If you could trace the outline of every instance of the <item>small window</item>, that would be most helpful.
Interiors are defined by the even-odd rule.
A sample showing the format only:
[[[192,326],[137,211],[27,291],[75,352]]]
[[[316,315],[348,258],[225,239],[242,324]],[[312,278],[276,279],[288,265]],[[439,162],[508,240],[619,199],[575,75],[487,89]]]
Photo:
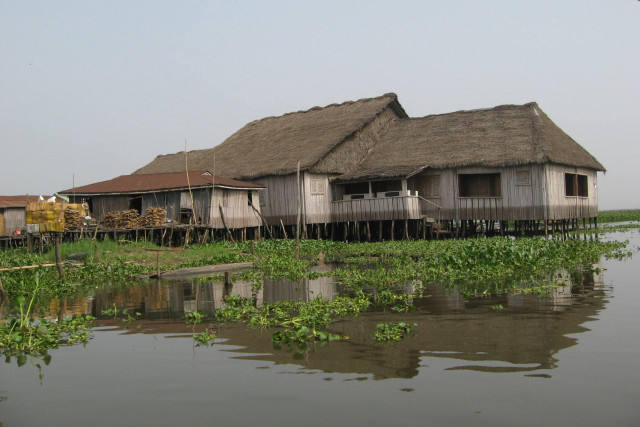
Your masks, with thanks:
[[[313,195],[325,195],[325,180],[321,179],[311,179],[310,182],[310,194]]]
[[[516,171],[516,185],[521,186],[530,186],[531,184],[531,176],[530,171]]]
[[[459,197],[501,197],[501,182],[499,173],[491,173],[489,174],[458,174],[459,193]]]
[[[424,185],[422,187],[423,194],[418,194],[425,197],[429,197],[433,198],[436,197],[440,197],[440,175],[432,175],[430,176],[426,176],[424,181]]]
[[[568,197],[588,197],[588,177],[585,175],[569,173],[565,173],[565,195]]]
[[[248,190],[247,193],[248,204],[249,206],[253,206],[253,195],[252,191]]]

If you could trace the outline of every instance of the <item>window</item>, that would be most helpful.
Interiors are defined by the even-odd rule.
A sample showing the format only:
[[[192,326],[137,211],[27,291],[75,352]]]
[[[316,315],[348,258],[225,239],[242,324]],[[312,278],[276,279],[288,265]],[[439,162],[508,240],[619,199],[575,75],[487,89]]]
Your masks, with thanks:
[[[568,197],[588,197],[588,177],[585,175],[569,173],[565,173],[565,195]]]
[[[501,182],[499,173],[491,173],[489,174],[458,174],[459,190],[459,197],[501,197]]]
[[[530,186],[531,184],[531,176],[530,171],[516,171],[516,185],[519,186]]]
[[[369,192],[369,183],[367,182],[360,182],[358,183],[354,183],[346,184],[345,187],[345,194],[368,194]]]
[[[424,183],[421,189],[423,194],[417,193],[420,195],[427,197],[440,197],[440,175],[433,175],[425,177]]]
[[[313,195],[325,195],[325,180],[321,179],[311,179],[310,182],[310,194]]]
[[[247,193],[248,204],[249,206],[253,206],[253,194],[251,190],[248,190]]]
[[[372,191],[374,194],[380,192],[385,192],[398,191],[398,192],[402,190],[402,180],[388,180],[386,181],[376,181],[372,182]]]

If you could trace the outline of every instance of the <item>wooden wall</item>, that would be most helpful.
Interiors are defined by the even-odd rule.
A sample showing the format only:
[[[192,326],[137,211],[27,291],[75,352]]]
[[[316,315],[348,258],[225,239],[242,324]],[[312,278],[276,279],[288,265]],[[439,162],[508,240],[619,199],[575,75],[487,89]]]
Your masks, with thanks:
[[[262,193],[263,199],[261,205],[262,214],[269,225],[280,225],[280,219],[286,225],[294,225],[297,221],[297,204],[296,181],[296,174],[288,174],[290,175],[261,177],[250,181],[267,187]]]
[[[102,221],[104,217],[108,212],[125,210],[129,209],[129,195],[106,195],[104,196],[94,196],[90,197],[92,210],[91,213],[96,220]]]
[[[597,183],[597,172],[589,169],[575,168],[549,164],[541,165],[528,165],[497,168],[476,167],[438,170],[429,169],[413,177],[409,181],[411,190],[420,189],[420,180],[429,175],[440,175],[440,197],[426,198],[442,207],[442,219],[497,220],[549,220],[596,217],[598,206]],[[458,197],[458,174],[501,173],[501,197]],[[588,197],[565,197],[565,173],[574,173],[587,175],[589,193]],[[529,184],[519,184],[518,174],[529,173]]]
[[[249,204],[247,190],[236,190],[215,188],[210,210],[210,219],[208,225],[215,228],[222,229],[225,225],[231,229],[257,227],[261,225],[261,220],[259,216]],[[252,197],[252,203],[255,208],[260,210],[260,190],[251,191]],[[224,224],[222,218],[221,209],[224,215]]]
[[[333,211],[332,222],[371,221],[393,220],[406,219],[417,219],[421,218],[421,206],[420,201],[417,197],[411,196],[399,197],[348,200],[333,201]]]
[[[8,236],[12,235],[14,231],[18,229],[22,229],[26,227],[26,212],[25,208],[6,208],[0,211],[0,236]]]
[[[546,164],[544,170],[545,177],[548,183],[546,197],[548,219],[556,220],[561,219],[588,218],[597,217],[598,211],[597,171],[588,169],[571,167],[551,164]],[[579,174],[587,176],[588,183],[588,197],[567,197],[565,191],[565,173]]]

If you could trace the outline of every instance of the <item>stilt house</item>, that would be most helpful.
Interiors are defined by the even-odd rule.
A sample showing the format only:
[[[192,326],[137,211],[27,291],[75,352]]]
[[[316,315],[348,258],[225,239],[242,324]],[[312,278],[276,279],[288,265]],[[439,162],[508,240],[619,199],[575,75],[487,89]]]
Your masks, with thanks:
[[[136,209],[143,216],[149,208],[163,208],[166,212],[166,218],[178,224],[196,224],[216,228],[245,228],[258,227],[261,222],[259,214],[260,198],[259,193],[265,188],[260,185],[213,175],[205,171],[195,171],[187,173],[183,172],[125,175],[105,181],[59,192],[69,197],[72,202],[86,202],[93,216],[101,221],[108,212]]]
[[[18,231],[23,232],[26,228],[26,211],[27,205],[38,201],[39,196],[27,195],[20,195],[18,196],[0,196],[0,236],[12,236],[14,232]]]
[[[303,225],[378,222],[381,230],[383,221],[422,221],[426,218],[459,223],[468,220],[506,221],[567,220],[597,217],[597,172],[605,169],[599,162],[551,121],[536,103],[512,105],[409,119],[394,93],[382,96],[265,118],[248,124],[215,148],[187,152],[189,164],[209,171],[215,163],[217,173],[259,184],[267,188],[260,201],[264,217],[270,225],[295,224],[299,187]],[[184,152],[159,157],[134,173],[154,173],[184,170]],[[296,178],[298,161],[300,165],[300,182]]]

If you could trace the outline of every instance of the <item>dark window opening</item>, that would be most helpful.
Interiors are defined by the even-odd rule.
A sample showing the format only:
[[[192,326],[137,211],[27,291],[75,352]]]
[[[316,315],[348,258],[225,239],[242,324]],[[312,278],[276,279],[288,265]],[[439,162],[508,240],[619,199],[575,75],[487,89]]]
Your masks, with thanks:
[[[372,192],[374,193],[396,191],[402,191],[402,180],[388,180],[386,181],[376,181],[372,182]]]
[[[138,211],[138,215],[142,213],[142,197],[137,197],[129,199],[129,209],[131,210],[133,209]]]
[[[501,197],[501,182],[499,173],[492,173],[490,174],[462,174],[458,175],[459,187],[459,197]]]
[[[253,202],[252,191],[247,191],[248,204],[249,206],[253,206]]]
[[[359,183],[354,183],[346,184],[345,187],[345,194],[349,195],[352,194],[368,194],[369,192],[369,186],[368,182],[357,182]]]
[[[588,177],[584,175],[569,173],[565,173],[565,195],[568,197],[588,197]]]

